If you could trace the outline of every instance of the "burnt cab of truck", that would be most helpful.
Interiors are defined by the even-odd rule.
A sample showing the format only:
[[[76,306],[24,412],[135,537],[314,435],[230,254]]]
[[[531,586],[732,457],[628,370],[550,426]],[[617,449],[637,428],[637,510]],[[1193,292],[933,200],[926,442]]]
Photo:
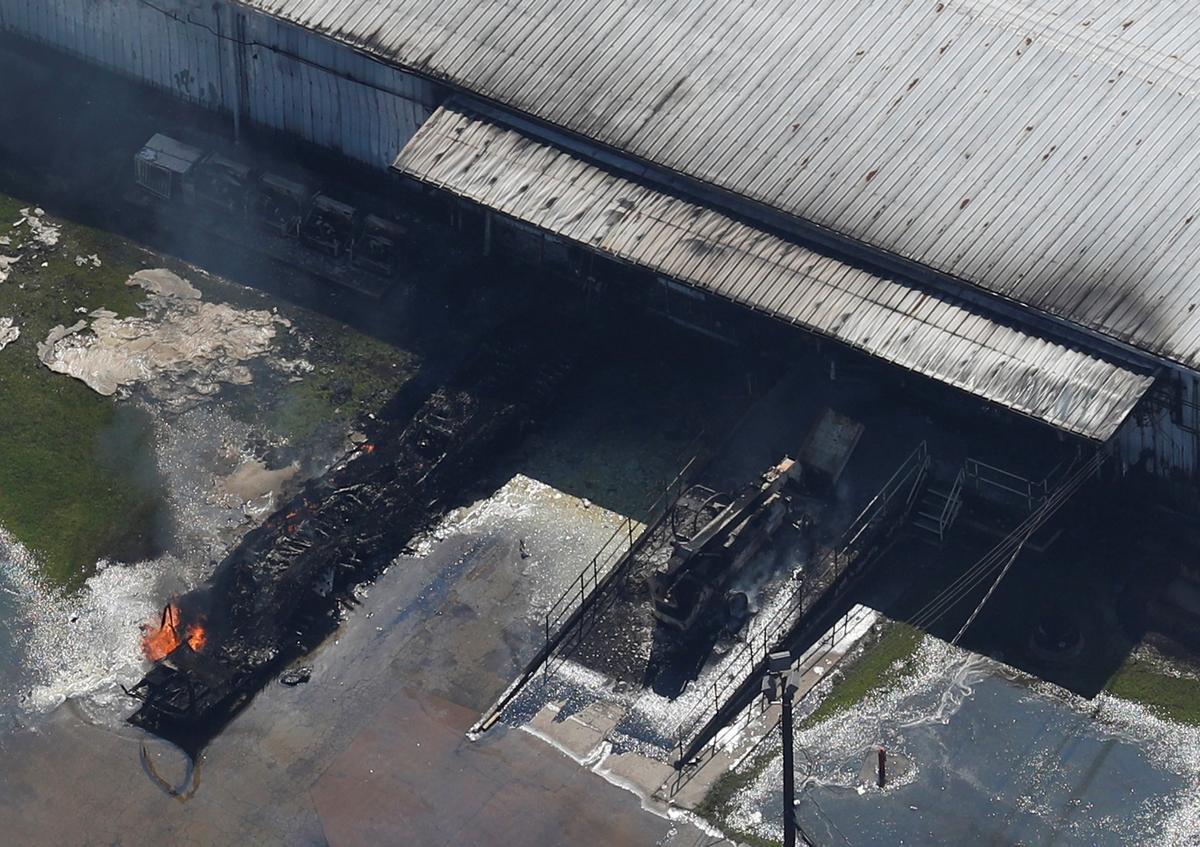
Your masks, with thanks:
[[[271,173],[264,173],[258,180],[251,193],[250,214],[255,223],[267,230],[284,237],[298,236],[305,209],[312,192],[307,186],[299,182]]]
[[[135,182],[148,193],[162,200],[173,200],[181,197],[188,202],[194,201],[194,185],[192,178],[195,168],[205,157],[205,153],[199,149],[162,134],[155,134],[134,157]]]
[[[407,230],[401,224],[369,213],[364,219],[362,229],[353,243],[351,259],[355,265],[382,275],[389,275],[398,269],[401,252],[401,244]]]
[[[306,245],[322,251],[335,258],[339,258],[348,252],[354,239],[357,211],[354,207],[323,194],[319,194],[314,197],[311,205],[300,227],[300,238]]]
[[[195,198],[197,203],[241,219],[246,212],[254,180],[254,170],[250,166],[215,153],[210,153],[194,166],[190,177],[195,186]]]
[[[724,618],[737,619],[745,615],[748,605],[746,595],[731,588],[752,559],[780,528],[790,508],[790,501],[784,489],[798,485],[801,478],[801,466],[789,457],[785,458],[763,474],[758,482],[744,486],[709,522],[685,539],[675,538],[672,553],[667,563],[648,577],[652,603],[651,612],[658,622],[676,631],[687,632],[703,620],[708,623]]]

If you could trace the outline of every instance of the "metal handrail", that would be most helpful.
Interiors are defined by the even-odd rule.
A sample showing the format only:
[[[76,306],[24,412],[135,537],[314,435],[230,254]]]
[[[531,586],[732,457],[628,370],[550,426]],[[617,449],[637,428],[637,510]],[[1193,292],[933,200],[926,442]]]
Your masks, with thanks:
[[[977,492],[981,485],[986,485],[1012,494],[1025,500],[1031,511],[1048,496],[1048,487],[1046,481],[1037,482],[1001,468],[990,465],[969,457],[963,463],[963,471],[968,479],[974,480]]]
[[[966,468],[961,468],[956,476],[955,480],[949,492],[941,514],[938,520],[938,535],[940,540],[944,540],[946,532],[956,518],[961,507],[961,492],[966,476]]]
[[[679,724],[677,732],[677,746],[681,759],[689,742],[712,716],[718,714],[728,700],[722,701],[722,694],[732,695],[741,680],[748,678],[780,644],[794,627],[796,612],[805,613],[804,601],[807,597],[804,581],[800,580],[785,601],[771,614],[770,618],[748,634],[742,646],[726,666],[723,676],[735,682],[725,689],[717,678],[712,680],[710,690]],[[891,514],[891,505],[903,503],[902,516],[907,516],[930,462],[926,441],[922,441],[905,459],[888,480],[844,531],[839,543],[824,560],[830,569],[819,571],[820,575],[831,587],[859,557],[860,543],[867,531]],[[899,495],[906,485],[910,486],[902,501]]]
[[[678,495],[672,493],[682,491],[683,480],[698,459],[694,455],[647,509],[645,522],[636,521],[633,517],[625,517],[607,540],[556,600],[548,608],[544,617],[544,629],[547,642],[562,622],[575,612],[587,599],[595,589],[621,561],[632,553],[646,528],[653,526],[673,505]]]
[[[855,540],[867,526],[871,524],[877,515],[888,507],[898,491],[912,478],[922,476],[929,466],[928,444],[923,440],[905,459],[872,499],[859,513],[843,534],[843,539]],[[911,505],[915,492],[915,486],[909,488],[905,507]]]

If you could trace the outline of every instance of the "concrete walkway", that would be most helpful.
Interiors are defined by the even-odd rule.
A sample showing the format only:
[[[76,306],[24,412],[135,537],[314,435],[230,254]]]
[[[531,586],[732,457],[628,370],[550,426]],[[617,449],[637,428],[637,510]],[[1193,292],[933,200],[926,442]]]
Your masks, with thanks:
[[[596,697],[581,708],[556,700],[545,703],[521,728],[598,774],[633,791],[662,808],[696,809],[718,779],[755,750],[767,734],[778,733],[779,707],[768,705],[760,698],[742,711],[731,725],[722,730],[696,761],[680,772],[671,765],[676,750],[662,750],[648,745],[640,748],[642,752],[611,752],[631,746],[622,737],[621,723],[629,716],[630,703],[606,697],[607,687],[600,692],[573,691],[577,698]],[[877,611],[857,604],[795,661],[800,681],[795,697],[799,704],[854,647],[868,633],[879,618]]]

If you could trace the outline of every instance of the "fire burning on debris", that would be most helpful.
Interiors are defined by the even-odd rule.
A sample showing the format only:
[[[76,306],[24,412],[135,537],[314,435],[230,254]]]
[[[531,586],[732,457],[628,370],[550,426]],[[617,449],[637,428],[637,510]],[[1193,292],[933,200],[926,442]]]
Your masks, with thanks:
[[[180,612],[174,604],[170,603],[164,608],[158,624],[148,623],[142,625],[142,652],[150,661],[159,661],[178,648],[184,640],[194,652],[202,652],[207,642],[207,636],[202,621],[189,624],[181,629]]]
[[[145,654],[157,662],[127,694],[143,703],[128,721],[198,754],[283,664],[313,648],[338,628],[341,601],[358,585],[375,577],[428,521],[443,514],[448,495],[479,475],[478,464],[535,420],[568,373],[580,341],[563,344],[564,324],[557,318],[532,332],[526,322],[497,329],[497,341],[487,343],[457,374],[435,389],[425,380],[391,398],[385,414],[365,426],[374,437],[360,444],[356,461],[340,461],[321,477],[312,480],[260,527],[250,530],[216,567],[208,582],[167,606],[157,627],[144,628]],[[210,643],[197,655],[197,623],[208,627]],[[213,610],[208,621],[194,613],[200,608]]]

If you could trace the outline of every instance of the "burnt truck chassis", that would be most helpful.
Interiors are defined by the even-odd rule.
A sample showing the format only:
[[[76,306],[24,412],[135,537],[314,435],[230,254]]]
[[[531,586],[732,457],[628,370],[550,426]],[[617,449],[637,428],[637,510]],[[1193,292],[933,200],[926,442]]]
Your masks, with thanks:
[[[478,481],[491,456],[518,438],[548,402],[569,371],[580,348],[579,325],[564,331],[562,320],[547,321],[544,327],[530,326],[527,319],[519,328],[509,325],[498,339],[485,345],[455,377],[432,393],[409,420],[389,408],[364,429],[368,440],[319,479],[313,480],[229,552],[206,584],[173,601],[182,624],[203,620],[209,638],[198,653],[184,640],[127,692],[142,704],[127,721],[176,744],[194,755],[199,752],[278,671],[317,645],[339,624],[339,604],[347,601],[353,588],[379,574],[418,532],[440,514],[447,499]]]

